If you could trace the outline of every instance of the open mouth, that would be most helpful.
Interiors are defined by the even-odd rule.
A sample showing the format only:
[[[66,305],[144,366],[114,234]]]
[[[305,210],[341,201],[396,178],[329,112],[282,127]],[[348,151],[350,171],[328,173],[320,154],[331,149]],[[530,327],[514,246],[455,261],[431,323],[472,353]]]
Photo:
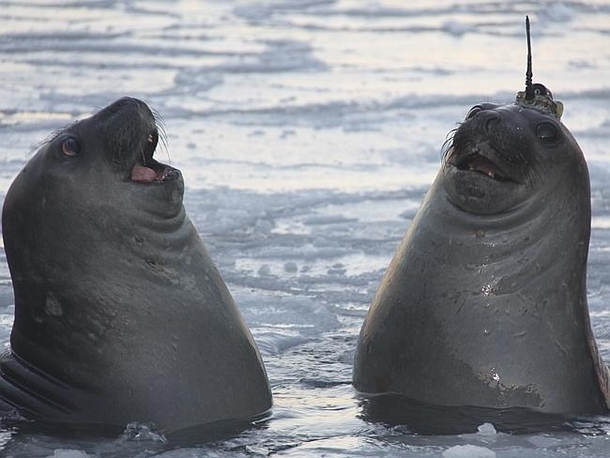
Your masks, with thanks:
[[[457,158],[455,154],[451,162],[458,170],[475,172],[486,176],[497,181],[511,181],[510,179],[492,160],[476,151]]]
[[[131,171],[131,180],[140,183],[160,183],[178,178],[180,174],[179,170],[165,164],[163,164],[153,159],[153,155],[159,140],[159,135],[156,127],[147,137],[143,147],[142,154],[137,157],[136,162]]]

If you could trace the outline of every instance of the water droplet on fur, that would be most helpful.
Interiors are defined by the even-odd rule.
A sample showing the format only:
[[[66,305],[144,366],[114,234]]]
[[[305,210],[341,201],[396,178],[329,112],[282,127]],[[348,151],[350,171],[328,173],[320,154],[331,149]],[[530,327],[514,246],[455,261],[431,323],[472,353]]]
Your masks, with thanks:
[[[47,314],[53,316],[63,316],[63,309],[59,301],[55,298],[53,294],[49,292],[46,298],[44,309]]]

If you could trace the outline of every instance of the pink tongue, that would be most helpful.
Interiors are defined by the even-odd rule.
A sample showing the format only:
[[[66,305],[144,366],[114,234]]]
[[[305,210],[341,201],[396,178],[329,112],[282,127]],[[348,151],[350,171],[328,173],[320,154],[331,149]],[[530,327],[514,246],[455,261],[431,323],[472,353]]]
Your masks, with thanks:
[[[140,165],[135,165],[132,170],[131,178],[133,181],[144,182],[149,182],[154,181],[157,177],[157,173],[150,168]]]

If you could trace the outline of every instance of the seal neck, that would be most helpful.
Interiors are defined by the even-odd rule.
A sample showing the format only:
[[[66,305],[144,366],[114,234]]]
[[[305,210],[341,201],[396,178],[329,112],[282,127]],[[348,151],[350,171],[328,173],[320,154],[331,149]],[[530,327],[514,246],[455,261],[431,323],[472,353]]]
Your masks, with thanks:
[[[500,264],[515,265],[515,259],[520,257],[530,263],[535,263],[541,268],[567,262],[570,253],[574,254],[580,263],[586,263],[590,231],[590,207],[588,196],[562,195],[563,190],[555,188],[546,190],[546,194],[533,195],[519,206],[509,211],[493,215],[479,215],[468,213],[457,207],[448,196],[444,186],[442,174],[439,174],[428,193],[412,226],[428,231],[455,251],[454,256],[482,260],[482,264],[489,265],[496,263]],[[475,249],[476,254],[468,253]],[[563,186],[569,192],[574,191]]]

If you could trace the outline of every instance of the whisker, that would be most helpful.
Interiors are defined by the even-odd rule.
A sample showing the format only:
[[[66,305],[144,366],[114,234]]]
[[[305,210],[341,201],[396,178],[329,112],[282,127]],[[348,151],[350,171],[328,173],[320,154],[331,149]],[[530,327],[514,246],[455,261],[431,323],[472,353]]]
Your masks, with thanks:
[[[152,111],[157,127],[159,135],[159,141],[161,148],[164,152],[169,164],[171,164],[171,158],[169,152],[169,146],[168,142],[166,126],[165,122],[163,118],[157,110],[153,108]]]
[[[448,132],[445,140],[441,147],[441,163],[445,163],[448,158],[449,153],[452,147],[455,134],[461,123],[459,123],[456,127],[452,129]]]

